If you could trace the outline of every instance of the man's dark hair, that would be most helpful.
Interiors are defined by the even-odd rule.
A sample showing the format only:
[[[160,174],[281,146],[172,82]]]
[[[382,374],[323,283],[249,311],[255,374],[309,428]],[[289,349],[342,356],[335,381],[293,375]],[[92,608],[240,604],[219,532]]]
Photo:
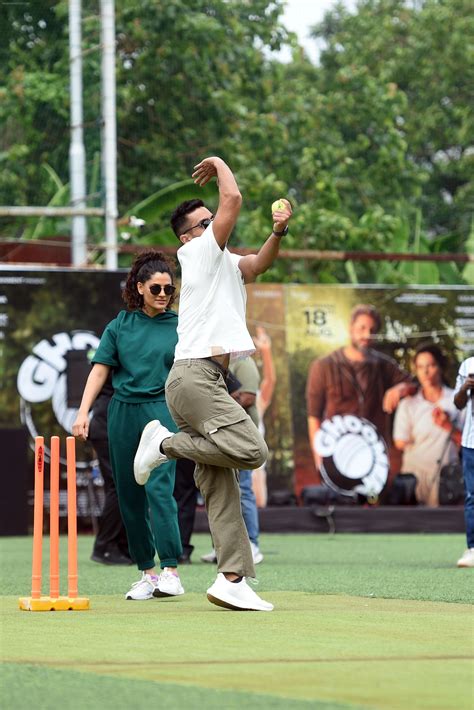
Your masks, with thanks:
[[[375,326],[375,333],[379,333],[382,324],[380,315],[374,306],[367,304],[358,304],[351,310],[350,323],[351,325],[356,321],[359,316],[364,315],[371,317],[373,319]]]
[[[187,215],[197,209],[197,208],[205,206],[203,201],[199,199],[191,199],[183,202],[175,208],[171,216],[170,223],[175,235],[179,238],[182,233],[187,220]]]

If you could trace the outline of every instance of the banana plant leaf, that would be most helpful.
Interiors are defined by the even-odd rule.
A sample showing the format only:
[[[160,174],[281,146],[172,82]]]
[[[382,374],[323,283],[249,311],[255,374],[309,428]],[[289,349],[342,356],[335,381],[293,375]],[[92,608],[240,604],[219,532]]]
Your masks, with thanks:
[[[180,202],[196,198],[201,199],[213,205],[216,203],[218,195],[217,187],[215,183],[209,183],[202,188],[194,184],[193,179],[187,179],[168,186],[149,196],[142,201],[128,209],[124,216],[134,216],[145,221],[147,225],[152,224],[165,215],[170,214],[173,210]]]

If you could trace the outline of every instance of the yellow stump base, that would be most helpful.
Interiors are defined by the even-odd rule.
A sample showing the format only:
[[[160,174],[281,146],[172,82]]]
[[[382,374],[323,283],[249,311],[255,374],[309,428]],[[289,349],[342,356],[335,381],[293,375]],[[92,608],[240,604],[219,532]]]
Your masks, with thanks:
[[[34,599],[31,597],[27,597],[19,598],[19,607],[21,610],[32,611],[59,611],[88,610],[90,607],[90,602],[88,598],[74,598],[62,597],[54,598],[43,596],[38,599]]]

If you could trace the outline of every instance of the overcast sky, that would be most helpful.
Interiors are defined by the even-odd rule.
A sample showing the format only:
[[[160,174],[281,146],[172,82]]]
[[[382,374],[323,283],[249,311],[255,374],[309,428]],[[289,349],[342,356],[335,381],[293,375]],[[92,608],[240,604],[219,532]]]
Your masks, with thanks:
[[[319,22],[323,17],[325,12],[330,9],[336,4],[336,0],[287,0],[286,7],[283,17],[283,24],[290,30],[294,32],[298,35],[300,43],[304,46],[311,59],[316,60],[318,55],[317,49],[315,41],[308,38],[308,34],[311,27]],[[348,9],[354,9],[357,0],[345,0],[344,3]]]

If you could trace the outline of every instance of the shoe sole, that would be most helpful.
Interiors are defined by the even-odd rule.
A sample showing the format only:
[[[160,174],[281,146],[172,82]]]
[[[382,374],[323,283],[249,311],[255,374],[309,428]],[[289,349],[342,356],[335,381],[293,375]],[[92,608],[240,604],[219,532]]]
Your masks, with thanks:
[[[210,559],[206,559],[203,557],[201,557],[201,561],[204,563],[211,564],[217,564],[217,558]]]
[[[184,594],[184,590],[181,592],[176,593],[178,594],[174,594],[163,592],[157,589],[153,591],[153,596],[156,598],[173,597],[180,596]]]
[[[153,595],[149,596],[151,597],[135,598],[131,596],[126,596],[126,600],[139,601],[145,601],[153,598]]]
[[[220,607],[236,611],[273,611],[273,606],[271,609],[265,608],[256,608],[242,607],[238,606],[220,598],[215,597],[211,594],[207,593],[207,597],[209,602]]]
[[[156,430],[156,425],[154,421],[147,423],[141,435],[139,446],[135,455],[133,469],[134,467],[134,476],[137,484],[142,485],[146,484],[150,476],[151,470],[144,474],[140,474],[141,460],[143,456],[143,449],[148,448],[153,438],[153,434]]]
[[[474,564],[459,563],[458,561],[457,566],[459,568],[474,568]]]

